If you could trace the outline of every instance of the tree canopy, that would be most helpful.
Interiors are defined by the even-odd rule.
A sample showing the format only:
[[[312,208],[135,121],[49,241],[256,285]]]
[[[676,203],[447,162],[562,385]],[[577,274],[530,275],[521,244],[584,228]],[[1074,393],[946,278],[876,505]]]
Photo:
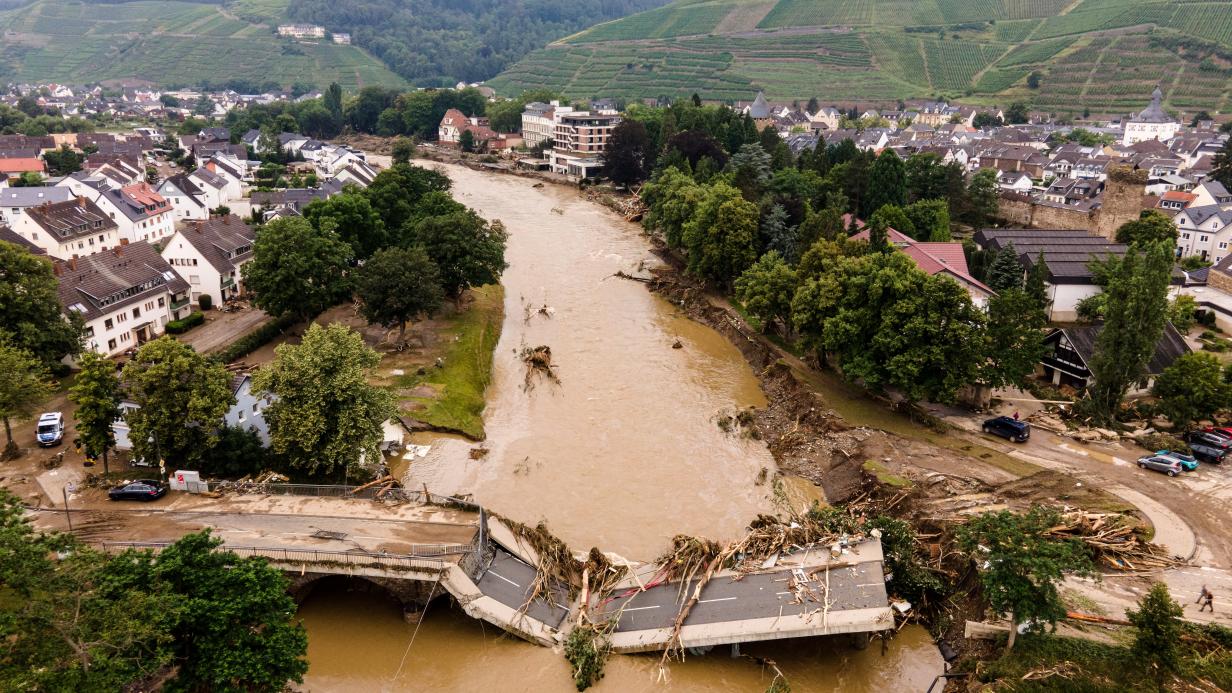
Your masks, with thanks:
[[[1224,382],[1221,363],[1215,355],[1202,352],[1182,354],[1156,378],[1152,388],[1152,394],[1159,398],[1159,409],[1177,429],[1184,429],[1197,420],[1212,418],[1216,412],[1226,407],[1232,399],[1232,386]]]
[[[498,221],[488,222],[472,210],[464,208],[444,215],[427,217],[415,223],[403,239],[405,245],[422,247],[439,269],[441,287],[449,297],[457,298],[470,287],[496,283],[506,266],[504,258],[507,236],[504,226]]]
[[[5,423],[6,445],[0,459],[15,457],[21,450],[12,437],[11,418],[30,417],[51,394],[50,378],[43,364],[29,352],[13,344],[0,331],[0,418]]]
[[[439,270],[423,248],[416,246],[408,249],[392,248],[378,251],[358,272],[355,281],[356,294],[362,302],[360,313],[370,322],[390,327],[399,326],[399,341],[402,340],[408,322],[423,314],[431,315],[440,307],[444,299]]]
[[[273,316],[291,316],[306,320],[346,298],[349,288],[346,274],[353,255],[352,248],[331,229],[315,229],[306,218],[287,217],[273,220],[258,231],[252,260],[243,266],[242,271],[245,286],[253,294],[253,303]]]
[[[254,376],[254,391],[276,397],[265,410],[273,451],[285,456],[290,466],[313,475],[334,476],[357,465],[361,457],[370,465],[381,459],[379,448],[383,423],[396,413],[393,396],[389,391],[369,384],[368,377],[380,361],[380,356],[365,345],[361,336],[344,325],[334,324],[325,327],[312,323],[299,345],[284,344],[277,347],[275,360]]]
[[[304,207],[302,214],[318,231],[332,231],[351,247],[354,259],[366,259],[379,249],[388,245],[390,241],[384,222],[363,193],[357,189],[348,187],[340,194],[321,200],[314,200]]]
[[[116,442],[112,426],[121,414],[122,391],[115,364],[109,359],[93,351],[84,353],[79,364],[80,370],[73,382],[69,397],[76,406],[77,433],[89,457],[102,457],[105,473],[109,471],[108,457]]]
[[[58,298],[58,284],[49,261],[34,255],[22,247],[0,240],[0,330],[6,332],[14,345],[29,352],[49,367],[58,363],[63,357],[80,353],[83,326],[80,319],[70,320],[64,316]]]

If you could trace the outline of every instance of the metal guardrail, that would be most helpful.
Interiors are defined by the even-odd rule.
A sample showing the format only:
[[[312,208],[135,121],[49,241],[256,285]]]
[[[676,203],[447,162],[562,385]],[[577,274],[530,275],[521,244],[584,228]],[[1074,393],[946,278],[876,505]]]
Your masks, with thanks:
[[[471,554],[475,549],[474,545],[467,544],[413,545],[411,554],[397,554],[351,551],[337,551],[300,548],[233,546],[224,544],[218,549],[231,552],[243,557],[263,557],[274,561],[300,564],[307,563],[371,566],[377,565],[402,570],[419,568],[439,569],[453,562],[444,560],[445,556]],[[134,549],[145,549],[159,551],[169,546],[173,542],[101,542],[103,551],[110,553]]]
[[[391,489],[382,494],[380,486],[374,486],[358,490],[362,486],[352,485],[329,485],[282,483],[267,483],[220,481],[209,481],[210,490],[257,494],[340,498],[370,500],[375,499],[380,493],[382,499],[391,499],[439,505],[449,505],[476,512],[480,511],[480,506],[473,502],[445,495],[428,493],[419,490]]]

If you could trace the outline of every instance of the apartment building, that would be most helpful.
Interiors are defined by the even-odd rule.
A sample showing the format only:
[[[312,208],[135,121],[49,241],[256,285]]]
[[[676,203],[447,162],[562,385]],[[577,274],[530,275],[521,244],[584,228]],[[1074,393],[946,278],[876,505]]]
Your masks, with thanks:
[[[603,155],[607,148],[612,132],[621,119],[619,115],[584,112],[576,112],[561,115],[554,129],[553,146],[550,157],[550,165],[553,172],[577,179],[589,178],[598,174],[603,166]]]

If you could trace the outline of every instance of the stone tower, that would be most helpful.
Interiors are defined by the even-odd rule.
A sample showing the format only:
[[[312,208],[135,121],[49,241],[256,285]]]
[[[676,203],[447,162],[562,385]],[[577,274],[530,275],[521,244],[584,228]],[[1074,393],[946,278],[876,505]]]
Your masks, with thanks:
[[[1134,169],[1127,165],[1110,167],[1102,196],[1101,206],[1094,216],[1091,232],[1111,240],[1115,237],[1117,229],[1125,223],[1138,219],[1143,209],[1143,202],[1148,176],[1146,171]]]

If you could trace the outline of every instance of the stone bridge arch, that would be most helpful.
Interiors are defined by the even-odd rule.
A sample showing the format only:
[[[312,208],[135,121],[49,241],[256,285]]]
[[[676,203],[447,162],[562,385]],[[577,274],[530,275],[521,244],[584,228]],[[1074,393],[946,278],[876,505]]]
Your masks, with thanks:
[[[410,623],[417,622],[429,603],[449,594],[439,585],[433,590],[434,583],[420,580],[321,572],[304,572],[294,571],[287,574],[290,584],[287,592],[301,605],[313,592],[322,587],[379,594],[401,605],[404,617]]]

